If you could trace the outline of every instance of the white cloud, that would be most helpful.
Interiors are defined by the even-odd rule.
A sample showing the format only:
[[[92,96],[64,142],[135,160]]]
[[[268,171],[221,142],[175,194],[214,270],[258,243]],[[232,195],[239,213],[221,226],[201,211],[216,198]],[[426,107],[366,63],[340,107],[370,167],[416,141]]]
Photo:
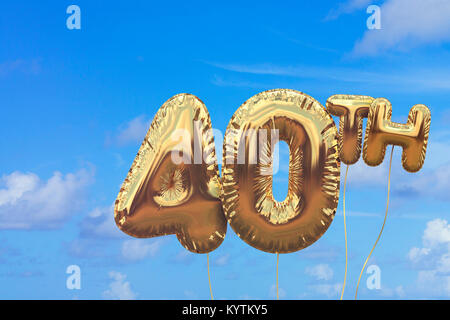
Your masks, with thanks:
[[[333,277],[334,273],[332,268],[327,264],[319,264],[312,267],[307,267],[305,271],[305,273],[313,277],[317,280],[331,280]]]
[[[79,206],[81,204],[84,187],[90,183],[92,179],[92,173],[85,170],[81,170],[75,173],[69,173],[65,175],[59,172],[55,172],[52,177],[45,182],[40,179],[36,174],[30,173],[14,172],[9,175],[5,175],[0,178],[0,186],[4,186],[0,190],[0,229],[56,228],[66,221]]]
[[[450,297],[450,226],[446,220],[440,219],[435,219],[428,222],[422,238],[423,246],[422,248],[415,247],[411,248],[408,254],[408,258],[414,267],[419,269],[416,284],[416,289],[421,296],[431,297]]]
[[[273,298],[277,298],[277,291],[276,284],[273,284],[270,288],[269,292],[269,296]],[[285,298],[286,296],[286,292],[283,288],[279,287],[278,290],[278,294],[280,299]]]
[[[328,14],[325,19],[326,20],[333,20],[344,14],[349,14],[367,7],[369,5],[373,3],[373,0],[348,0],[350,1],[342,2],[340,3],[337,8],[332,9]]]
[[[439,219],[435,219],[427,223],[427,227],[424,232],[423,237],[422,237],[424,245],[432,248],[440,244],[444,244],[449,243],[450,245],[450,226],[446,220]]]
[[[80,226],[80,233],[81,237],[86,238],[96,237],[103,238],[118,238],[126,236],[117,226],[114,219],[114,205],[104,207],[98,207],[94,209],[81,221]]]
[[[151,121],[144,118],[144,116],[138,116],[125,124],[120,129],[119,127],[119,132],[116,139],[119,145],[125,145],[131,143],[138,143],[142,142],[150,125]]]
[[[3,176],[2,179],[6,188],[7,189],[0,189],[0,206],[3,206],[9,204],[13,205],[22,197],[24,193],[35,189],[39,182],[39,177],[33,173],[25,174],[18,172],[14,172],[7,176]]]
[[[132,261],[137,261],[142,260],[150,256],[155,256],[159,250],[163,242],[163,239],[153,239],[149,240],[145,239],[131,239],[123,242],[122,249],[122,256],[126,259]]]
[[[387,0],[381,7],[381,30],[367,30],[364,35],[363,39],[357,43],[354,48],[354,53],[358,55],[373,55],[389,49],[410,49],[425,44],[445,42],[450,40],[450,1],[446,0]]]
[[[126,279],[126,275],[115,271],[110,271],[109,276],[113,281],[109,285],[109,289],[105,290],[102,295],[104,299],[119,300],[133,300],[137,298],[137,294],[132,291],[130,284]]]
[[[429,254],[431,250],[428,248],[420,248],[414,247],[412,248],[411,248],[408,254],[408,258],[412,261],[416,262],[418,261]]]

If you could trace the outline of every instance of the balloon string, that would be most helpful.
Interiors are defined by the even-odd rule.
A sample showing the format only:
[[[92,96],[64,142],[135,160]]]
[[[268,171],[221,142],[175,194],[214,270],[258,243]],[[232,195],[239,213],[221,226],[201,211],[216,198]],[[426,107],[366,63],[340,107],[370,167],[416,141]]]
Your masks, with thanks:
[[[211,298],[211,300],[214,300],[213,295],[211,284],[210,272],[209,261],[209,253],[207,253],[207,264],[208,274],[209,286]]]
[[[350,166],[346,165],[346,170],[344,183],[343,202],[343,210],[344,224],[345,244],[345,272],[343,285],[340,300],[343,300],[344,290],[345,292],[346,281],[347,275],[348,259],[348,255],[347,236],[346,220],[346,216],[345,205],[346,205],[345,200],[346,188],[347,176],[349,167]]]
[[[357,299],[358,290],[360,282],[362,275],[367,263],[373,252],[381,236],[382,232],[383,232],[387,217],[389,205],[390,182],[391,172],[392,157],[393,155],[394,145],[393,144],[391,151],[389,167],[388,180],[388,188],[387,197],[386,210],[384,219],[382,227],[380,231],[377,239],[364,264],[360,274],[359,277],[358,282],[356,287],[355,300]]]
[[[279,261],[279,253],[277,253],[277,259],[276,276],[276,288],[277,296],[277,300],[279,300],[279,286],[278,282],[279,283],[278,279]]]

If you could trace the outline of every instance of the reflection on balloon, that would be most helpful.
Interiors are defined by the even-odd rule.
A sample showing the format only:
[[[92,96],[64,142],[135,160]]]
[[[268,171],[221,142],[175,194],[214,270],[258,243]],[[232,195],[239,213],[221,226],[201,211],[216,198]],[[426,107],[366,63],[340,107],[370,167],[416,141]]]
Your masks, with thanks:
[[[345,196],[348,170],[350,165],[355,163],[359,160],[361,151],[363,124],[363,118],[368,117],[369,108],[374,99],[372,97],[355,95],[340,95],[334,95],[328,98],[326,104],[327,110],[332,114],[340,117],[339,122],[339,156],[341,161],[346,164],[343,197],[343,217],[344,225],[345,247],[345,271],[343,285],[341,293],[341,301],[343,298],[346,284],[348,264],[348,255],[347,232],[346,217]]]
[[[235,112],[226,130],[222,170],[223,184],[222,200],[225,213],[230,224],[240,238],[255,248],[272,253],[285,253],[297,251],[310,245],[322,236],[332,222],[337,208],[339,192],[340,166],[337,141],[337,130],[333,120],[320,103],[311,97],[298,91],[283,89],[261,92],[248,100]],[[269,132],[271,137],[276,134],[289,145],[290,152],[289,167],[289,184],[287,198],[282,203],[275,200],[272,193],[273,147],[271,139],[266,139],[266,143],[256,143],[256,137]]]
[[[405,170],[412,172],[416,172],[420,170],[423,165],[425,157],[431,121],[431,115],[429,110],[425,105],[419,104],[412,107],[409,113],[407,122],[406,124],[396,123],[391,121],[392,107],[390,102],[384,98],[378,98],[373,101],[370,107],[364,143],[363,154],[363,159],[368,165],[375,166],[380,165],[384,158],[387,144],[402,146],[403,150],[402,157],[402,164]]]
[[[369,112],[369,108],[374,99],[374,98],[368,96],[352,95],[333,95],[327,99],[326,106],[327,110],[333,115],[340,117],[339,122],[339,155],[342,162],[348,165],[354,164],[359,160],[361,152],[363,119],[367,117]]]
[[[221,181],[219,177],[210,118],[205,106],[197,97],[187,94],[175,95],[163,105],[156,115],[116,200],[115,207],[115,220],[120,229],[130,235],[141,238],[175,234],[186,249],[199,253],[208,253],[220,245],[226,233],[226,217],[232,227],[243,240],[260,250],[276,253],[294,252],[310,245],[322,236],[329,226],[335,214],[339,195],[340,159],[347,164],[355,163],[360,156],[363,118],[368,116],[363,152],[365,162],[373,166],[382,163],[387,143],[403,147],[403,166],[410,172],[419,171],[424,161],[430,125],[430,111],[425,105],[415,105],[411,110],[406,124],[391,122],[391,104],[387,99],[352,95],[333,95],[326,101],[329,112],[340,117],[340,135],[331,117],[321,104],[306,94],[289,89],[277,89],[263,92],[251,98],[236,111],[226,130]],[[284,140],[290,147],[288,195],[284,201],[277,202],[272,195],[273,163],[273,146],[278,139]]]
[[[197,97],[189,94],[180,94],[171,98],[159,109],[143,142],[119,193],[115,205],[115,222],[122,231],[134,237],[144,238],[175,234],[182,245],[187,249],[196,253],[207,253],[217,248],[223,241],[226,231],[226,222],[220,200],[220,183],[213,137],[210,133],[211,123],[207,109]],[[182,155],[177,159],[176,155]]]

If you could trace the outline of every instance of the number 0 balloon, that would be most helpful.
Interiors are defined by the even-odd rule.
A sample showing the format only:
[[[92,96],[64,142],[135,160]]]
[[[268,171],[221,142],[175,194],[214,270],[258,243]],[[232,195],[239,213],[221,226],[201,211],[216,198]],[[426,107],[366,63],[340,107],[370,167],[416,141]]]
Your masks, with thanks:
[[[225,136],[225,146],[232,146],[231,152],[225,148],[222,171],[223,181],[223,204],[228,221],[240,238],[257,249],[274,253],[285,253],[297,251],[310,245],[322,236],[334,218],[339,198],[340,163],[338,157],[337,130],[333,120],[318,101],[299,91],[281,89],[263,92],[249,99],[236,112],[229,123]],[[268,131],[273,132],[278,129],[280,139],[288,143],[290,152],[289,163],[289,183],[287,198],[281,202],[275,201],[272,193],[271,150],[270,142],[266,145],[259,146],[260,161],[254,164],[249,160],[244,164],[238,164],[239,151],[244,149],[247,158],[252,157],[256,143],[252,143],[250,132],[259,133]],[[246,148],[239,148],[243,144]]]

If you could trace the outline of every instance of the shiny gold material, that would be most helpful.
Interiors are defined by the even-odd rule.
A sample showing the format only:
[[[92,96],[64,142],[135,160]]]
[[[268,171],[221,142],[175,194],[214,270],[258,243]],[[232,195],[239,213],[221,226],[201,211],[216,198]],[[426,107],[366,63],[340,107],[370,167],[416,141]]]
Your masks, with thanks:
[[[363,151],[363,159],[368,165],[375,166],[380,165],[384,158],[386,147],[389,144],[401,146],[403,148],[402,159],[402,164],[405,170],[412,172],[416,172],[420,170],[424,162],[430,127],[431,117],[430,111],[425,105],[419,104],[413,106],[409,112],[407,124],[395,123],[391,121],[392,107],[390,102],[384,98],[378,98],[373,101],[370,107],[368,118]]]
[[[188,94],[179,94],[168,100],[158,111],[123,184],[115,203],[115,222],[122,231],[134,237],[144,238],[175,234],[182,245],[187,249],[196,253],[207,253],[217,248],[223,241],[226,231],[226,222],[220,200],[220,183],[213,136],[208,133],[211,128],[210,117],[204,104],[195,96]],[[173,150],[183,154],[185,160],[178,164],[173,161]],[[195,151],[200,145],[205,155],[198,159]],[[173,133],[178,131],[180,134],[174,138]],[[180,143],[180,137],[188,140]]]
[[[348,95],[334,95],[327,99],[326,106],[327,110],[333,115],[340,117],[339,124],[339,155],[342,162],[348,165],[354,164],[359,160],[361,152],[362,134],[363,128],[363,118],[367,118],[370,106],[374,100],[374,98],[366,96]]]
[[[273,253],[285,253],[294,252],[310,245],[320,238],[328,228],[334,217],[338,203],[339,193],[340,165],[338,153],[337,130],[333,120],[320,103],[306,94],[294,90],[278,89],[260,93],[247,100],[235,113],[229,123],[225,134],[224,157],[222,168],[222,181],[223,189],[222,202],[226,216],[231,226],[241,239],[257,249]],[[279,130],[279,137],[287,143],[290,149],[288,194],[285,200],[281,202],[275,201],[272,192],[272,158],[270,142],[262,146],[252,144],[246,133],[253,129]],[[251,164],[251,152],[256,149],[268,160]],[[238,163],[238,149],[245,149],[245,163]],[[227,152],[227,146],[231,148],[231,152]],[[246,148],[240,148],[242,143]]]

